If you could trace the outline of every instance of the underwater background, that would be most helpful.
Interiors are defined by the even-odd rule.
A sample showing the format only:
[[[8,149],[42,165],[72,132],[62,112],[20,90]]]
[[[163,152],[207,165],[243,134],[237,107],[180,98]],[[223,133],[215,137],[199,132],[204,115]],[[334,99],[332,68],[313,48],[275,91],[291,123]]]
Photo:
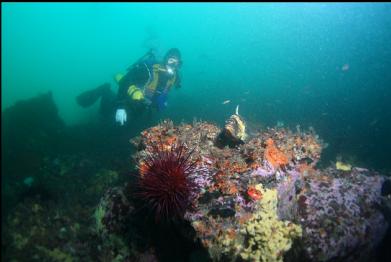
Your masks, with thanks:
[[[245,121],[250,134],[264,128],[276,126],[299,130],[314,129],[324,144],[319,166],[327,167],[340,160],[351,165],[377,171],[386,176],[391,176],[390,148],[391,143],[391,3],[2,3],[2,79],[2,163],[2,224],[8,227],[8,233],[2,236],[2,256],[27,261],[34,254],[23,251],[35,242],[43,244],[37,249],[56,261],[73,261],[67,255],[42,243],[71,241],[76,251],[88,250],[89,254],[79,256],[80,261],[112,261],[84,225],[89,223],[98,201],[109,186],[127,181],[131,165],[129,159],[134,150],[128,140],[166,119],[171,119],[176,124],[203,120],[222,127],[239,104],[239,112]],[[180,69],[182,88],[170,90],[167,109],[148,118],[144,116],[128,117],[129,126],[104,129],[100,124],[98,102],[89,108],[80,108],[75,99],[80,93],[109,82],[113,91],[118,92],[113,76],[120,74],[152,48],[160,60],[171,47],[179,48],[184,65]],[[20,233],[31,230],[31,226],[38,226],[29,238]],[[25,217],[29,218],[24,225],[19,222]],[[87,249],[81,242],[90,243]],[[58,238],[52,240],[53,232]]]
[[[190,121],[194,118],[223,123],[239,103],[241,113],[247,120],[264,125],[274,125],[279,121],[288,126],[312,126],[329,145],[323,154],[333,160],[337,154],[363,165],[379,169],[389,169],[391,165],[387,153],[391,146],[391,105],[390,101],[391,65],[391,5],[387,3],[268,3],[264,4],[254,3],[239,4],[231,3],[116,3],[41,3],[11,3],[2,5],[2,110],[20,100],[51,90],[60,115],[68,125],[96,117],[98,105],[86,110],[79,107],[74,100],[77,94],[112,80],[112,90],[117,91],[112,79],[116,73],[123,72],[150,48],[154,48],[162,56],[170,47],[178,47],[182,53],[184,63],[181,71],[183,88],[170,92],[169,107],[157,118]],[[230,100],[228,104],[221,103]]]

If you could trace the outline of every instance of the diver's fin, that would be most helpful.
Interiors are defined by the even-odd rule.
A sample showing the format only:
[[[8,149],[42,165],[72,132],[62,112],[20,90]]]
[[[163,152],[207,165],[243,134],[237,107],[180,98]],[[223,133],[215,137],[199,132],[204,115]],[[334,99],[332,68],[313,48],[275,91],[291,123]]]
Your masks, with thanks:
[[[110,89],[110,84],[106,83],[94,89],[84,92],[78,96],[76,98],[77,103],[82,107],[84,108],[88,107],[92,105],[109,89]]]
[[[123,74],[119,73],[115,75],[114,78],[115,81],[118,85],[119,83],[124,76]]]

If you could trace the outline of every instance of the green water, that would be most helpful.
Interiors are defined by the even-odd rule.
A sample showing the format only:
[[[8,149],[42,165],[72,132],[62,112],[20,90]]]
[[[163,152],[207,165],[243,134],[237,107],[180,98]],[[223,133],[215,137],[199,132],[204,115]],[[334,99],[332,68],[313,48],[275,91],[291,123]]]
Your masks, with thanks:
[[[340,155],[363,166],[389,170],[391,166],[388,156],[391,146],[391,107],[390,102],[391,86],[391,3],[330,3],[270,4],[252,3],[241,4],[229,3],[112,3],[41,3],[2,3],[2,111],[21,99],[26,99],[51,90],[61,116],[68,125],[85,122],[97,116],[98,104],[88,109],[79,108],[74,99],[80,93],[110,80],[115,88],[112,78],[116,73],[122,72],[150,48],[156,49],[160,58],[171,46],[181,49],[183,59],[182,76],[182,89],[171,91],[167,110],[156,116],[154,123],[161,119],[170,118],[176,121],[191,121],[195,118],[222,124],[233,112],[236,106],[240,104],[240,114],[250,123],[266,126],[273,126],[279,121],[294,129],[297,124],[306,129],[311,125],[330,146],[323,152],[326,158],[333,160]],[[231,103],[223,104],[228,99]]]

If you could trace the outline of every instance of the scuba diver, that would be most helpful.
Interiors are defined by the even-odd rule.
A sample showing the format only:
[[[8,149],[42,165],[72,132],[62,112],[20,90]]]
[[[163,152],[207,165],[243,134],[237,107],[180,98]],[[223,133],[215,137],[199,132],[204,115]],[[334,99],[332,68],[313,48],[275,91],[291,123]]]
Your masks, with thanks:
[[[110,88],[110,84],[106,83],[92,90],[89,90],[76,97],[77,103],[84,108],[88,107],[95,103],[101,97],[100,112],[103,117],[107,117],[115,115],[115,121],[124,125],[130,112],[136,116],[147,110],[151,112],[152,108],[162,111],[167,105],[167,99],[168,93],[173,86],[180,89],[181,85],[179,71],[182,64],[180,51],[176,48],[171,48],[165,55],[162,63],[158,63],[154,53],[150,50],[134,64],[129,67],[125,75],[118,74],[114,77],[118,85],[118,91],[116,96]]]

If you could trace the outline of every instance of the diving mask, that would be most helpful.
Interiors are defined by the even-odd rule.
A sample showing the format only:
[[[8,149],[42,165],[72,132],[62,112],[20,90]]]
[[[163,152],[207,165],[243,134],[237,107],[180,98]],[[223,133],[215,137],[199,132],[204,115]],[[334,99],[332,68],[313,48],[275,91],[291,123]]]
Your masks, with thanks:
[[[177,58],[173,57],[172,57],[168,59],[167,64],[169,65],[173,65],[178,66],[179,62],[179,60]]]
[[[175,70],[178,66],[179,64],[179,60],[177,58],[173,57],[172,57],[168,59],[167,62],[166,66],[166,70],[169,75],[173,75],[175,71]]]

